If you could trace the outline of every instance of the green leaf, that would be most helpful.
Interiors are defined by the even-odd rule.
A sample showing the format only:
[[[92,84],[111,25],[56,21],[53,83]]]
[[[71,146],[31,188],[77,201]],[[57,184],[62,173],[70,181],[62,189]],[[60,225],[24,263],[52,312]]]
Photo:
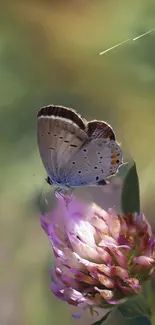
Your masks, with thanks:
[[[122,212],[125,214],[137,212],[138,214],[140,211],[140,199],[139,186],[139,182],[135,161],[134,163],[129,170],[126,176],[122,187],[121,202]]]
[[[151,321],[152,319],[152,324],[155,324],[155,307],[154,309],[155,303],[155,278],[154,278],[146,282],[145,283],[143,287],[145,289],[143,290],[148,303],[151,309],[152,314]]]
[[[108,317],[111,312],[110,310],[108,313],[103,316],[100,320],[95,322],[96,323],[90,324],[93,325],[101,325]]]
[[[151,311],[146,300],[143,295],[140,295],[136,296],[136,297],[117,307],[117,309],[121,312],[122,316],[128,319],[131,319],[143,316],[147,317],[149,320],[151,316]]]

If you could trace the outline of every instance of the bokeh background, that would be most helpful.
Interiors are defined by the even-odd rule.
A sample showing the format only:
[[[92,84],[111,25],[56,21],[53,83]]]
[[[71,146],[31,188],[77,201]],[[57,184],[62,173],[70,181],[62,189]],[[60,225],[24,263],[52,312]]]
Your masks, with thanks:
[[[141,202],[143,210],[155,229],[154,208],[155,174],[155,31],[135,41],[130,41],[119,47],[101,56],[100,52],[124,40],[135,37],[155,27],[155,4],[154,0],[39,0],[1,0],[0,5],[0,162],[0,290],[0,325],[37,325],[82,324],[91,324],[86,319],[75,321],[71,318],[70,310],[66,304],[54,298],[50,291],[50,268],[52,264],[52,253],[47,239],[40,225],[40,204],[41,192],[45,184],[44,179],[46,175],[38,153],[36,137],[36,117],[38,109],[43,105],[50,104],[60,104],[75,108],[88,119],[104,119],[113,126],[125,152],[136,161],[140,180],[141,196]],[[118,315],[117,323],[123,324],[123,319]],[[142,324],[142,320],[137,320],[135,324]]]

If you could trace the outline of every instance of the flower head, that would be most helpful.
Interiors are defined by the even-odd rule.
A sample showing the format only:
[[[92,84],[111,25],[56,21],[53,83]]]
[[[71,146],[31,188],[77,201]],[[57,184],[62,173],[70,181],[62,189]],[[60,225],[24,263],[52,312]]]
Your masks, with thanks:
[[[66,205],[65,197],[57,194],[58,202],[57,209],[48,215],[41,217],[41,224],[48,236],[54,252],[54,267],[52,271],[52,283],[51,287],[52,291],[56,296],[72,305],[84,308],[102,307],[107,308],[120,304],[125,301],[128,297],[141,292],[143,282],[154,274],[155,266],[155,238],[152,234],[151,227],[143,214],[139,214],[117,215],[115,211],[110,208],[107,212],[94,204],[86,204],[78,200],[73,196],[72,200]]]

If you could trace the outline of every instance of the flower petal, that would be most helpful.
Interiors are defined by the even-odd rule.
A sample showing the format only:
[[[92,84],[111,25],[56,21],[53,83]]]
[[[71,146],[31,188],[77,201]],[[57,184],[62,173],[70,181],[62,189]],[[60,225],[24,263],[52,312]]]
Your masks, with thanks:
[[[88,245],[82,242],[76,236],[72,234],[68,233],[68,237],[73,248],[76,253],[79,254],[80,257],[90,259],[92,261],[101,262],[102,260],[96,250]]]
[[[112,238],[115,238],[113,239],[118,240],[120,233],[121,227],[119,218],[113,209],[110,209],[108,210],[109,214],[108,224],[109,228]]]
[[[147,267],[154,266],[155,264],[155,259],[145,256],[137,256],[139,257],[134,257],[132,261],[133,264],[139,264],[144,266],[142,267]]]
[[[106,288],[111,289],[111,288],[115,288],[116,284],[116,282],[108,277],[100,273],[97,273],[97,276],[101,284],[105,286]]]

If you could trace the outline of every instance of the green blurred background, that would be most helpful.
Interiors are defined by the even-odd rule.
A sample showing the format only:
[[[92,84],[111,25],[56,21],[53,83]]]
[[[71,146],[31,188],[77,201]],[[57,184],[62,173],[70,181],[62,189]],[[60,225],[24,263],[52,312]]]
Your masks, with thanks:
[[[155,171],[155,38],[155,31],[134,42],[130,41],[100,57],[100,52],[126,39],[135,37],[155,27],[155,0],[61,0],[21,0],[1,1],[0,3],[0,146],[1,150],[0,213],[0,325],[59,325],[63,320],[64,325],[76,323],[85,325],[87,320],[73,321],[68,306],[55,298],[50,291],[50,269],[52,262],[52,253],[47,239],[40,225],[40,209],[39,204],[40,192],[44,185],[45,172],[38,153],[36,137],[36,117],[38,109],[43,105],[52,103],[66,105],[74,108],[88,119],[103,119],[110,123],[115,129],[117,137],[125,151],[136,161],[140,180],[142,208],[155,229],[154,213]]]

